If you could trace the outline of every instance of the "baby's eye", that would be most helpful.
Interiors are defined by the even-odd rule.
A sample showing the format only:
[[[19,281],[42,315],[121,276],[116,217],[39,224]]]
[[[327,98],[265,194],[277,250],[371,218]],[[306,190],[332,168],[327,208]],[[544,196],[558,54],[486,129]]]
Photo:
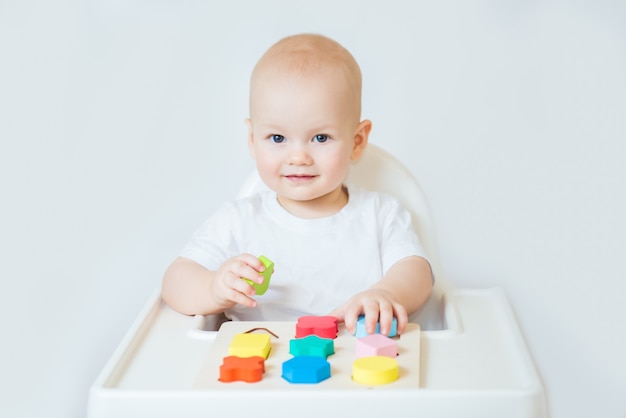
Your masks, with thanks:
[[[314,136],[313,141],[315,142],[322,143],[326,142],[329,138],[328,135],[324,134],[318,134]]]
[[[276,134],[272,134],[269,138],[272,142],[277,143],[282,143],[285,141],[285,137],[281,135]]]

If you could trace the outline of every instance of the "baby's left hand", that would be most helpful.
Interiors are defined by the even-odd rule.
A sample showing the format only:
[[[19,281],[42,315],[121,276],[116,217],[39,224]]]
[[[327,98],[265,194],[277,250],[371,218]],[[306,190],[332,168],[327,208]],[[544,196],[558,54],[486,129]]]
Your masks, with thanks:
[[[402,334],[408,322],[408,317],[406,309],[395,298],[391,292],[381,289],[369,289],[354,296],[341,306],[334,310],[328,315],[337,317],[340,322],[344,322],[347,329],[350,333],[354,334],[356,330],[356,324],[357,320],[360,315],[365,315],[366,332],[369,334],[375,333],[377,322],[380,322],[380,332],[384,335],[388,335],[391,329],[393,317],[397,319],[397,330],[398,334]]]

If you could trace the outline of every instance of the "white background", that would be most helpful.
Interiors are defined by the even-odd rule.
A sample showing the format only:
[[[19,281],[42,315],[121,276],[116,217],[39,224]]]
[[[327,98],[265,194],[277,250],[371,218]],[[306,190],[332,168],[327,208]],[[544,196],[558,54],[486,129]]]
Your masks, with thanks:
[[[622,1],[273,1],[26,1],[0,1],[0,278],[1,282],[0,417],[82,417],[89,387],[150,295],[158,287],[165,268],[209,211],[233,195],[252,165],[245,146],[248,76],[255,61],[270,44],[288,34],[310,31],[332,36],[352,51],[364,70],[364,116],[375,122],[371,140],[397,155],[422,183],[433,211],[446,275],[457,287],[503,287],[511,302],[545,386],[551,417],[626,417],[626,269],[624,265],[626,150],[626,3]]]

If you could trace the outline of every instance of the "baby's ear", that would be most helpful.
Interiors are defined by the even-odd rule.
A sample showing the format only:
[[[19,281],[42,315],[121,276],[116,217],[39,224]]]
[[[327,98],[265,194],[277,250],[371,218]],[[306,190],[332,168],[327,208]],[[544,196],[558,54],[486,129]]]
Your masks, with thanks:
[[[353,161],[360,159],[368,143],[369,136],[372,126],[372,122],[366,119],[360,122],[357,128],[354,139],[354,145],[350,159]]]
[[[248,147],[252,158],[255,159],[254,140],[252,125],[250,118],[245,118],[245,123],[248,129]]]

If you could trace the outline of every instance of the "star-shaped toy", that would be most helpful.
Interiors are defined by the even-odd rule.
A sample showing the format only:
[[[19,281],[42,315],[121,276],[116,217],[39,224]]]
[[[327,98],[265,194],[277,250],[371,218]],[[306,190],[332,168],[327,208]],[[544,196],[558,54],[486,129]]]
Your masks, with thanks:
[[[314,356],[326,358],[334,353],[334,343],[332,339],[322,338],[315,335],[309,335],[303,338],[295,339],[290,340],[290,354],[295,357],[300,356]]]

